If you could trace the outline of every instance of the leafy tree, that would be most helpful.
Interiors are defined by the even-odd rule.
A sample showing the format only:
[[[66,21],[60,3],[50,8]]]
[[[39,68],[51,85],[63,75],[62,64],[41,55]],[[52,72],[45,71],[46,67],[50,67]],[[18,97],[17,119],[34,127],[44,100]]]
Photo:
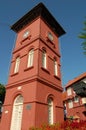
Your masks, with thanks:
[[[6,90],[4,85],[2,84],[0,84],[0,101],[3,105],[4,102]]]
[[[83,40],[82,45],[84,52],[83,52],[86,56],[86,20],[84,23],[83,33],[82,31],[81,34],[80,33],[79,38],[83,39],[84,41]]]

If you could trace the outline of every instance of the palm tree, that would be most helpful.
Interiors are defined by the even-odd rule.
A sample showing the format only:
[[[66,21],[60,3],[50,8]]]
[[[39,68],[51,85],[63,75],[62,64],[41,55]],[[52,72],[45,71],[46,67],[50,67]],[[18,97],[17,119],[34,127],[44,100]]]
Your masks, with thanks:
[[[83,52],[86,56],[86,22],[85,20],[84,25],[83,32],[80,33],[79,38],[83,39],[84,41],[83,40],[82,45],[84,52]]]
[[[3,105],[4,102],[5,95],[6,91],[5,86],[2,84],[0,84],[0,103],[1,101]]]
[[[1,119],[2,107],[2,106],[4,102],[6,90],[4,85],[2,84],[0,84],[0,117]]]

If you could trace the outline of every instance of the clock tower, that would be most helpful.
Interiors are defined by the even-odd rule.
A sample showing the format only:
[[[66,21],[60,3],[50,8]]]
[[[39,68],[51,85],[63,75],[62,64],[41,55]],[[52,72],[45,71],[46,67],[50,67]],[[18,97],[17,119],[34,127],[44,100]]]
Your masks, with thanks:
[[[64,34],[65,34],[65,32],[58,22],[55,19],[45,6],[41,3],[39,3],[39,4],[21,18],[14,24],[10,28],[17,33],[17,36],[15,46],[13,50],[11,64],[10,69],[7,86],[6,87],[6,94],[3,112],[1,122],[1,130],[26,130],[30,128],[32,126],[39,126],[44,123],[47,123],[52,124],[58,122],[62,122],[64,118],[63,110],[62,97],[62,91],[63,91],[61,83],[61,73],[60,69],[61,65],[60,62],[60,58],[59,43],[58,38]]]

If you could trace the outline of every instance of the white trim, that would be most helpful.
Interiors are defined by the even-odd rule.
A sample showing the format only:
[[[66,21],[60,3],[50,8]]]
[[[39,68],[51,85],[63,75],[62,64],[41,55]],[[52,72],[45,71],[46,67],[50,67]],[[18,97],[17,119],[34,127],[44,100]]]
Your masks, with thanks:
[[[48,120],[49,124],[53,124],[53,115],[54,117],[53,110],[53,100],[54,99],[50,98],[48,100]]]
[[[14,73],[17,73],[19,70],[20,61],[20,57],[17,57],[16,60],[15,64]]]
[[[54,58],[54,73],[57,77],[58,73],[57,62]]]
[[[29,67],[33,66],[33,62],[34,54],[34,49],[31,49],[29,52],[28,56],[28,60],[27,67]]]
[[[44,50],[42,50],[42,67],[46,69],[47,68],[46,61],[46,51]]]
[[[70,86],[68,89],[67,87],[67,94],[68,96],[72,95],[72,91]]]
[[[72,100],[68,100],[68,104],[69,108],[73,108],[73,101]]]
[[[20,94],[19,97],[18,95],[14,101],[13,108],[12,116],[11,123],[11,125],[10,130],[21,130],[22,117],[23,111],[23,98]]]

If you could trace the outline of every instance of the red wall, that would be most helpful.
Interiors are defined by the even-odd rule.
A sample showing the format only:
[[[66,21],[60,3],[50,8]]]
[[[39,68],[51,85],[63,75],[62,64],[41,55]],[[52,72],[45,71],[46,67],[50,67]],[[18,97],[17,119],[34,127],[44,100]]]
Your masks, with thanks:
[[[47,100],[48,96],[53,96],[54,106],[54,123],[59,121],[63,121],[63,114],[62,95],[62,90],[61,79],[60,66],[61,68],[60,62],[59,45],[58,41],[58,37],[45,23],[41,18],[36,19],[36,20],[26,27],[19,32],[18,31],[15,47],[13,51],[12,59],[11,64],[8,81],[5,101],[4,105],[4,109],[1,122],[1,129],[4,130],[9,130],[11,121],[12,111],[13,102],[17,95],[21,94],[23,96],[24,100],[23,114],[22,123],[22,130],[25,130],[32,126],[38,126],[42,124],[43,123],[48,123],[48,107]],[[28,53],[31,48],[32,46],[34,49],[34,62],[33,67],[29,68],[27,68],[27,61]],[[47,70],[43,69],[42,66],[42,47],[46,48],[47,56]],[[14,75],[14,71],[15,61],[17,56],[20,56],[21,60],[20,64],[19,73],[15,74]],[[56,77],[54,76],[53,59],[55,57],[56,57],[58,64],[58,74],[60,74]],[[28,39],[24,41],[22,41],[22,35],[26,29],[30,30],[31,35],[30,39]],[[48,42],[46,36],[47,32],[47,31],[51,31],[54,37],[53,45],[49,40]],[[29,104],[30,108],[28,110],[27,108]],[[6,125],[3,124],[6,122]],[[8,111],[8,113],[5,112]]]

